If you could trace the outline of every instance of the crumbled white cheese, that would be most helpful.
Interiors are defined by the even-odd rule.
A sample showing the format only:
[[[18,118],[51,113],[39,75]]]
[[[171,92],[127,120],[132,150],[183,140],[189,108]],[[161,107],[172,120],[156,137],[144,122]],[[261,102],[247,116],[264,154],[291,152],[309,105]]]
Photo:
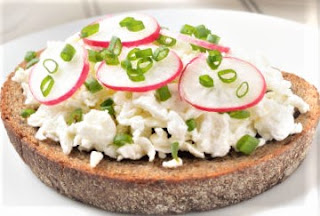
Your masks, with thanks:
[[[183,162],[181,158],[176,158],[178,159],[173,159],[168,161],[164,161],[162,164],[163,167],[168,168],[175,168],[183,165]]]
[[[103,158],[103,154],[100,152],[96,151],[92,151],[90,154],[90,166],[93,168],[97,166]]]

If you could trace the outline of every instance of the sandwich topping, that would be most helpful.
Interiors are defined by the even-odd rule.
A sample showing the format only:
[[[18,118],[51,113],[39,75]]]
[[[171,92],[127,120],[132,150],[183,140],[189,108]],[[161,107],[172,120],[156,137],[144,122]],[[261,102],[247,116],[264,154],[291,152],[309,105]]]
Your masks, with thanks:
[[[283,79],[281,71],[272,67],[260,57],[245,58],[234,50],[219,44],[220,37],[203,25],[193,26],[185,24],[178,34],[160,26],[154,18],[144,14],[126,13],[101,19],[85,27],[78,33],[63,41],[49,41],[47,47],[38,57],[35,52],[28,52],[25,58],[28,66],[18,68],[12,80],[21,84],[25,98],[26,109],[21,111],[22,118],[26,118],[29,125],[37,128],[36,138],[40,140],[50,139],[59,142],[64,153],[68,154],[75,148],[81,151],[90,152],[90,167],[96,167],[105,155],[120,161],[124,159],[136,160],[146,157],[152,162],[157,156],[164,160],[162,166],[172,168],[183,165],[183,159],[178,156],[181,151],[185,151],[198,158],[213,157],[222,157],[228,154],[231,149],[246,155],[253,153],[255,149],[273,140],[280,141],[292,134],[299,133],[303,130],[301,123],[295,123],[294,116],[295,110],[305,114],[309,109],[309,105],[292,92],[290,82]]]

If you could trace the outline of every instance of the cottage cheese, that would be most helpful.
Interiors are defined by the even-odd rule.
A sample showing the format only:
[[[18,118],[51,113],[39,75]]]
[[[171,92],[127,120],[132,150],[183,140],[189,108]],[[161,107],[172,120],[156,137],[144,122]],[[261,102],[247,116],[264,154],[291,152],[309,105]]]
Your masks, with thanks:
[[[111,91],[105,88],[98,93],[92,94],[83,86],[69,99],[55,106],[40,105],[33,98],[27,83],[29,70],[18,69],[12,79],[22,85],[26,99],[25,104],[38,104],[39,108],[28,120],[29,126],[40,127],[35,137],[40,140],[49,139],[59,142],[65,154],[69,154],[74,147],[82,151],[91,151],[90,166],[95,167],[102,159],[104,155],[120,160],[126,159],[137,160],[145,156],[149,157],[149,161],[153,161],[157,153],[162,159],[171,152],[171,143],[179,141],[179,150],[189,152],[196,157],[204,158],[206,153],[214,157],[224,157],[243,135],[248,134],[254,136],[258,134],[261,136],[259,146],[263,145],[271,139],[282,140],[291,135],[302,131],[302,124],[294,122],[293,112],[296,107],[302,114],[309,110],[309,105],[291,91],[291,83],[283,79],[281,72],[273,68],[262,58],[256,58],[252,59],[241,56],[256,65],[265,76],[268,92],[260,103],[248,110],[251,114],[250,118],[241,120],[233,119],[227,114],[212,113],[198,110],[179,99],[178,84],[172,81],[168,86],[173,97],[164,102],[159,102],[155,96],[155,91],[140,93],[117,92]],[[175,49],[180,56],[185,64],[197,54],[190,47],[178,42]],[[133,143],[118,147],[113,144],[113,139],[116,133],[129,132],[133,135]],[[82,108],[84,113],[83,121],[70,125],[66,125],[65,118],[76,108]],[[101,102],[110,96],[114,101],[115,118],[111,117],[107,111],[98,110]],[[184,165],[182,159],[178,158],[162,162],[164,167],[172,168]],[[189,132],[185,123],[190,118],[197,119],[197,128]],[[94,76],[97,66],[91,64],[91,76]],[[231,55],[239,55],[235,53]]]

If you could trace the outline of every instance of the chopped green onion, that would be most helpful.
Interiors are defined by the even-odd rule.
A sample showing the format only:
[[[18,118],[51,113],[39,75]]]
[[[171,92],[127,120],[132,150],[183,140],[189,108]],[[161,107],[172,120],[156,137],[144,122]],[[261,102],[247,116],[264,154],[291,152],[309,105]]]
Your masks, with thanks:
[[[203,25],[198,25],[200,26],[196,26],[194,31],[193,33],[195,37],[199,39],[206,40],[207,36],[212,32]]]
[[[118,37],[114,36],[113,36],[108,47],[108,51],[109,49],[114,55],[119,56],[121,52],[122,48],[121,40]]]
[[[113,55],[106,55],[105,59],[105,63],[108,65],[117,65],[121,62],[119,62],[119,58],[117,56]]]
[[[66,44],[61,53],[60,52],[60,56],[64,61],[69,62],[71,61],[74,56],[76,52],[75,48],[71,45],[70,44]]]
[[[33,58],[33,59],[29,61],[26,65],[26,69],[27,69],[39,62],[39,58]]]
[[[194,51],[198,50],[203,53],[204,53],[208,50],[207,49],[202,47],[191,44],[190,44],[192,48],[192,50],[196,50]]]
[[[128,134],[124,133],[120,133],[122,134],[118,134],[114,137],[113,144],[117,146],[118,147],[124,146],[124,145],[128,143],[129,144],[133,143],[132,136]]]
[[[247,94],[249,90],[249,86],[248,82],[244,81],[246,82],[242,82],[239,86],[236,91],[236,95],[238,98],[242,98],[243,97]]]
[[[194,130],[196,127],[197,126],[196,123],[195,119],[191,118],[193,119],[188,119],[186,122],[187,127],[188,125],[188,130],[189,132]]]
[[[216,35],[212,34],[208,34],[206,40],[211,43],[216,44],[218,44],[220,40],[220,37]]]
[[[164,86],[156,90],[156,96],[160,102],[161,100],[162,102],[167,100],[171,97],[171,93],[167,85]]]
[[[40,89],[44,97],[47,97],[51,91],[54,84],[54,79],[49,75],[47,75],[42,81],[40,87]]]
[[[108,112],[110,115],[114,115],[115,112],[113,107],[114,101],[110,98],[107,99],[100,104],[100,108],[103,110],[108,110]]]
[[[259,143],[259,140],[254,137],[253,137],[249,135],[243,135],[238,141],[236,145],[237,150],[247,155],[249,155],[255,150]]]
[[[137,50],[135,53],[136,58],[140,58],[152,56],[153,53],[151,48],[146,48],[148,49],[141,50]]]
[[[132,68],[132,64],[130,60],[126,58],[125,60],[121,61],[121,67],[125,70],[131,69]]]
[[[92,78],[93,79],[89,79],[84,82],[86,83],[84,83],[88,91],[92,92],[90,93],[95,93],[103,89],[103,88],[97,80]]]
[[[176,39],[174,39],[174,38],[162,35],[161,34],[157,40],[158,43],[165,46],[170,47],[176,44]]]
[[[37,57],[37,53],[34,51],[28,51],[25,55],[24,60],[27,62],[29,62],[33,59]]]
[[[250,117],[250,112],[245,110],[241,110],[239,111],[233,111],[228,113],[231,118],[240,119],[244,119]]]
[[[145,73],[151,69],[153,65],[153,60],[149,57],[144,57],[146,58],[142,58],[138,60],[137,65],[137,70],[141,72],[141,73]]]
[[[72,112],[70,114],[67,118],[66,121],[67,125],[71,125],[73,123],[79,122],[83,120],[83,113],[81,108],[78,108],[76,109]]]
[[[35,110],[33,109],[26,109],[22,110],[23,111],[19,114],[24,118],[27,118],[34,113],[35,113]]]
[[[129,52],[127,55],[127,59],[131,60],[132,61],[137,59],[136,52],[140,50],[139,48],[135,48],[130,51]]]
[[[161,47],[157,48],[153,54],[153,59],[156,61],[160,61],[167,57],[169,53],[169,49],[165,47]]]
[[[226,70],[222,70],[218,72],[218,76],[221,81],[225,83],[230,83],[234,82],[237,78],[237,72],[232,69],[224,69]]]
[[[217,50],[212,50],[208,52],[207,63],[212,70],[213,70],[217,69],[220,65],[222,61],[223,58],[221,52],[220,52]]]
[[[99,30],[99,23],[94,23],[96,24],[87,25],[89,26],[84,27],[81,31],[80,37],[83,38],[89,37],[90,36],[98,32]]]
[[[128,25],[127,24],[127,28],[129,31],[136,32],[140,31],[144,29],[145,29],[145,27],[143,23],[144,22],[137,20],[139,21],[135,21],[131,23]]]
[[[103,59],[100,54],[101,53],[93,50],[88,49],[88,55],[89,61],[95,63],[97,62],[101,62]]]
[[[124,19],[120,21],[119,25],[122,27],[126,27],[127,26],[135,20],[133,17],[128,17],[124,18]]]
[[[180,33],[188,35],[192,35],[194,33],[195,29],[193,26],[186,24],[181,28]]]
[[[207,88],[210,88],[214,86],[214,82],[212,78],[208,75],[203,75],[199,76],[199,81],[201,85]]]
[[[49,72],[47,73],[51,73],[52,74],[57,72],[59,67],[58,63],[55,60],[51,59],[45,59],[43,62],[43,63],[44,68]]]
[[[136,82],[140,82],[145,80],[145,76],[139,71],[132,68],[127,68],[127,74],[130,80]]]
[[[178,160],[178,155],[179,147],[179,143],[177,142],[175,142],[171,144],[171,154],[173,159]]]

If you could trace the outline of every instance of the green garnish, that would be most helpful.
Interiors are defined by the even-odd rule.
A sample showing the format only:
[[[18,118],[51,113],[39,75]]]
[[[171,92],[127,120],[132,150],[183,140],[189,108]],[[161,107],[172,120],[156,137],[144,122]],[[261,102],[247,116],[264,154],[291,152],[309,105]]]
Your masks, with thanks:
[[[236,149],[241,152],[247,155],[249,155],[255,150],[259,143],[259,140],[254,137],[253,137],[249,135],[243,135],[239,140],[236,145]]]
[[[208,75],[203,75],[199,76],[199,83],[203,86],[207,88],[210,88],[214,86],[214,82],[212,78]]]
[[[55,60],[51,59],[45,59],[43,62],[43,63],[44,68],[49,72],[47,73],[51,73],[52,74],[57,72],[59,67],[58,63]]]
[[[30,51],[26,52],[26,53],[24,57],[24,60],[27,62],[29,62],[33,59],[37,57],[37,53],[34,51]]]
[[[125,70],[131,69],[132,67],[131,61],[130,60],[126,58],[126,60],[125,58],[122,62],[121,60],[121,67]]]
[[[119,25],[122,27],[126,27],[126,26],[131,24],[135,19],[132,17],[128,17],[124,18],[124,19],[120,21]]]
[[[153,59],[156,61],[160,61],[167,57],[169,53],[169,49],[166,47],[161,47],[157,48],[153,54]]]
[[[51,91],[54,84],[54,79],[49,75],[47,75],[42,81],[40,87],[40,89],[44,97],[47,97]]]
[[[218,44],[220,40],[220,37],[216,35],[210,33],[209,35],[208,33],[206,40],[211,43],[216,44]]]
[[[117,56],[113,54],[109,54],[105,55],[105,63],[108,65],[118,65],[120,63],[119,60],[118,56]]]
[[[118,37],[114,36],[113,36],[108,47],[108,51],[109,49],[114,55],[119,56],[121,53],[122,49],[122,45],[121,41]]]
[[[160,35],[158,39],[157,40],[158,43],[165,46],[170,47],[176,44],[176,39],[173,38],[168,36]]]
[[[85,83],[84,83],[88,91],[92,92],[90,93],[95,93],[103,89],[103,88],[100,84],[96,79],[91,78],[91,79],[86,80]]]
[[[203,25],[198,25],[200,26],[196,26],[194,31],[193,33],[195,37],[199,39],[206,40],[208,35],[211,34],[211,31],[208,29]]]
[[[233,111],[228,113],[231,118],[240,119],[244,119],[250,117],[250,113],[249,111],[241,110],[239,111]]]
[[[39,62],[39,58],[33,58],[33,59],[29,61],[26,65],[26,69],[27,69]]]
[[[131,62],[132,61],[137,59],[136,52],[140,50],[139,48],[135,48],[130,51],[129,52],[127,55],[127,60],[128,58]]]
[[[83,112],[81,108],[78,108],[76,109],[72,112],[70,114],[67,118],[66,121],[67,125],[70,125],[74,123],[79,122],[83,120]]]
[[[249,86],[248,82],[244,81],[246,82],[242,82],[239,86],[236,91],[236,95],[238,98],[242,98],[243,97],[247,94],[249,90]]]
[[[224,69],[226,70],[222,70],[218,72],[218,76],[221,81],[225,83],[230,83],[234,82],[237,78],[237,72],[232,69]]]
[[[194,33],[195,29],[193,26],[186,24],[181,28],[180,33],[188,35],[190,35],[190,36]]]
[[[119,22],[119,25],[122,27],[126,27],[129,31],[136,32],[140,31],[144,29],[145,29],[145,27],[142,21],[138,20],[136,20],[132,17],[127,17],[125,18]]]
[[[137,70],[141,72],[141,73],[145,73],[152,68],[153,64],[153,60],[149,57],[145,57],[140,59],[139,59],[137,63]]]
[[[221,52],[220,52],[217,50],[212,50],[208,52],[207,63],[212,70],[213,70],[217,69],[220,65],[222,61],[223,58]]]
[[[110,98],[107,99],[100,104],[101,111],[102,110],[107,110],[110,115],[114,115],[115,112],[113,107],[114,101]]]
[[[130,80],[134,82],[140,82],[145,80],[145,75],[144,77],[143,73],[138,70],[131,68],[127,68],[127,74]]]
[[[132,136],[128,134],[124,133],[120,133],[122,134],[118,134],[114,137],[113,144],[117,146],[118,147],[124,146],[124,145],[128,143],[129,144],[133,143]]]
[[[96,24],[87,25],[89,26],[84,27],[81,31],[80,37],[83,38],[89,37],[90,36],[98,32],[99,30],[99,23],[94,23]]]
[[[22,110],[23,111],[19,114],[24,118],[27,118],[34,113],[35,113],[35,110],[33,109],[26,109]]]
[[[88,55],[89,61],[94,63],[99,62],[101,62],[103,59],[99,52],[92,50],[88,49]]]
[[[172,158],[178,161],[178,157],[179,143],[177,142],[175,142],[171,144],[171,152]]]
[[[146,48],[148,49],[139,50],[138,49],[135,53],[136,58],[142,58],[152,56],[153,53],[151,48]]]
[[[74,56],[76,52],[75,48],[71,45],[70,44],[66,44],[62,51],[61,50],[60,56],[64,61],[69,62],[71,61]]]
[[[160,102],[161,100],[162,102],[167,100],[171,97],[171,93],[167,85],[164,86],[156,90],[156,96]]]
[[[197,125],[195,119],[191,118],[193,119],[188,119],[186,122],[187,127],[188,125],[188,130],[189,132],[194,130],[195,129]]]

